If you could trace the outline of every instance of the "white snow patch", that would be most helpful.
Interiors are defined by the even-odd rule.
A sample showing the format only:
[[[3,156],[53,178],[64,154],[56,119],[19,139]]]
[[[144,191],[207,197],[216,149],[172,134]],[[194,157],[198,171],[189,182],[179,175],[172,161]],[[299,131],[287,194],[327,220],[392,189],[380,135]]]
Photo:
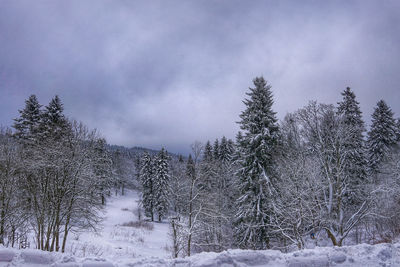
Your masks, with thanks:
[[[169,231],[169,226],[168,222],[148,222],[154,226],[153,230],[126,226],[121,226],[125,223],[134,222],[138,220],[137,216],[135,212],[138,206],[139,196],[138,192],[127,190],[125,196],[113,196],[107,199],[107,203],[105,211],[105,219],[102,224],[101,230],[96,233],[92,233],[88,232],[76,234],[68,240],[66,252],[78,257],[106,257],[114,261],[142,257],[148,257],[155,256],[161,258],[170,258],[172,253],[168,250],[170,239],[168,235]]]
[[[220,253],[201,253],[190,257],[178,259],[170,259],[153,257],[127,258],[113,261],[99,257],[79,258],[67,254],[55,253],[49,253],[37,250],[12,250],[4,248],[0,248],[0,255],[7,255],[4,257],[0,257],[0,266],[35,266],[40,267],[44,266],[75,267],[134,267],[138,266],[155,267],[165,266],[198,267],[242,266],[240,267],[255,266],[290,267],[317,266],[352,266],[356,267],[391,266],[400,266],[400,243],[392,244],[367,245],[365,244],[354,246],[335,248],[320,247],[313,249],[308,249],[291,253],[285,254],[278,251],[269,250],[263,251],[239,250],[230,250]]]

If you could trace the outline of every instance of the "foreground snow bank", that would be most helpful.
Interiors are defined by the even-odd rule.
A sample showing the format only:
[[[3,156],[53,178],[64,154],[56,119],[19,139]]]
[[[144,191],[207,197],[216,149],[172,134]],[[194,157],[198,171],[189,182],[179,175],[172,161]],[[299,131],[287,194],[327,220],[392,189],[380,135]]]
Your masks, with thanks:
[[[34,250],[17,250],[0,248],[0,266],[35,266],[39,267],[43,266],[66,267],[113,267],[124,266],[128,267],[143,266],[149,267],[168,266],[196,267],[243,266],[283,266],[287,267],[330,266],[354,266],[358,267],[375,266],[400,266],[400,243],[395,244],[381,244],[373,246],[364,244],[355,246],[344,247],[308,249],[286,254],[276,251],[229,250],[221,253],[200,253],[188,258],[178,259],[142,258],[125,259],[113,263],[102,258],[76,258],[67,254],[51,253]]]
[[[180,266],[201,267],[234,266],[258,266],[295,267],[326,266],[354,266],[358,267],[381,266],[400,266],[400,244],[380,244],[374,246],[364,244],[355,246],[328,248],[322,248],[308,249],[287,254],[276,251],[229,250],[221,253],[201,253],[188,258],[172,260],[155,260],[146,259],[127,264],[124,266]]]

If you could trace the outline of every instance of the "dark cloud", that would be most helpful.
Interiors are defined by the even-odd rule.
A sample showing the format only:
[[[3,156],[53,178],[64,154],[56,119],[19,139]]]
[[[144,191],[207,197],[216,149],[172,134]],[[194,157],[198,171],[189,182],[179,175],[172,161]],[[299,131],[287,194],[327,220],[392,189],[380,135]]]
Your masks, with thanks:
[[[175,152],[188,152],[191,141],[212,139],[224,135],[233,138],[238,128],[235,123],[243,106],[241,102],[254,76],[263,75],[273,86],[276,109],[280,118],[304,105],[311,99],[333,104],[340,100],[340,92],[348,85],[355,90],[368,122],[377,100],[384,98],[399,117],[400,83],[400,34],[400,2],[396,1],[163,1],[24,1],[2,0],[0,5],[0,124],[10,125],[27,97],[34,92],[44,105],[56,94],[60,95],[68,115],[98,129],[112,143],[130,146],[137,145],[158,148],[162,145]]]

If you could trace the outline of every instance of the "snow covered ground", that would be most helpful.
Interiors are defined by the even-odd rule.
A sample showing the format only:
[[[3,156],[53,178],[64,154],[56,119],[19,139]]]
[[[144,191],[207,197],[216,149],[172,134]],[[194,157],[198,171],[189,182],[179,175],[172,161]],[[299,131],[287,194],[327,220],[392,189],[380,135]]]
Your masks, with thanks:
[[[161,258],[168,258],[172,253],[168,251],[170,243],[168,222],[157,223],[159,222],[147,223],[153,226],[152,231],[144,227],[122,226],[126,224],[138,222],[136,211],[137,210],[139,197],[137,191],[127,191],[124,196],[113,196],[107,200],[107,204],[105,212],[105,219],[102,224],[102,229],[97,233],[92,233],[88,232],[76,234],[69,239],[66,252],[79,257],[105,257],[113,261],[143,257],[150,257],[155,256]]]
[[[167,266],[194,267],[219,267],[238,266],[236,267],[257,266],[286,267],[337,266],[371,267],[378,266],[400,266],[400,244],[398,244],[361,245],[337,248],[324,248],[308,249],[291,253],[285,254],[278,251],[271,251],[230,250],[220,253],[202,253],[189,257],[181,259],[165,259],[152,257],[136,258],[126,258],[111,260],[106,257],[93,257],[79,258],[66,254],[44,252],[30,249],[24,250],[16,250],[0,248],[0,266],[42,267],[42,266],[65,267],[132,267],[136,266],[155,267]]]
[[[111,197],[108,201],[102,229],[97,233],[82,233],[71,236],[66,254],[45,252],[32,249],[19,250],[0,247],[0,267],[5,266],[38,267],[48,266],[71,267],[123,267],[146,266],[150,267],[169,266],[208,267],[231,266],[244,267],[248,266],[297,267],[320,266],[353,266],[357,267],[382,266],[400,266],[400,243],[392,244],[381,244],[373,246],[365,244],[338,248],[326,247],[319,247],[285,254],[278,251],[229,250],[221,253],[201,253],[190,257],[178,259],[171,259],[171,253],[168,247],[170,243],[168,223],[149,223],[153,225],[153,230],[143,227],[121,226],[125,223],[136,222],[138,218],[135,212],[138,204],[138,193],[134,191],[128,191],[125,196]]]

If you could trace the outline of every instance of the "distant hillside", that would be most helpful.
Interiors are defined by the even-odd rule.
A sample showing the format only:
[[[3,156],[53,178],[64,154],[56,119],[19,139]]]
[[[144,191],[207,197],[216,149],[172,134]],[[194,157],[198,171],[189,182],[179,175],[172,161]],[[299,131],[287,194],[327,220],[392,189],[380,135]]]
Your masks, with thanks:
[[[157,154],[160,151],[141,147],[136,147],[128,148],[123,146],[115,145],[108,145],[109,150],[114,153],[118,151],[119,152],[130,158],[133,158],[137,156],[141,156],[144,152],[148,152],[149,154],[153,156]],[[172,153],[167,153],[173,158],[178,158],[179,155]]]

